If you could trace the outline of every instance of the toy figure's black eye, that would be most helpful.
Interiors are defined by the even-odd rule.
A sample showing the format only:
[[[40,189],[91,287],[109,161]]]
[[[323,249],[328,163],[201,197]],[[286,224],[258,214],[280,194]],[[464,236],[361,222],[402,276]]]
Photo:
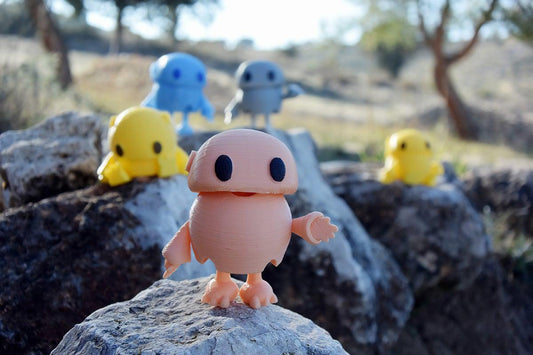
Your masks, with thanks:
[[[218,179],[222,181],[227,181],[231,178],[232,172],[232,162],[229,156],[225,155],[220,155],[217,159],[215,163],[215,173]]]
[[[431,147],[430,143],[426,141],[425,144],[425,145],[427,149],[431,149]]]
[[[124,154],[122,147],[118,144],[117,144],[115,148],[116,154],[120,156],[123,156]]]
[[[244,79],[247,83],[248,82],[252,80],[252,76],[250,72],[245,72],[244,75]]]
[[[281,158],[277,157],[271,160],[270,165],[270,173],[272,177],[275,181],[280,182],[284,179],[286,171],[285,165]]]
[[[204,81],[204,74],[202,72],[198,72],[197,75],[197,79],[200,83]]]
[[[267,76],[270,81],[274,81],[275,77],[275,73],[272,71],[268,71]]]
[[[174,69],[172,75],[173,73],[173,77],[176,79],[179,79],[181,75],[181,71],[178,69]]]
[[[156,141],[156,142],[153,143],[153,151],[157,154],[161,153],[162,149],[162,147],[160,143]]]
[[[407,144],[404,142],[402,142],[400,146],[401,149],[404,150],[407,148]]]

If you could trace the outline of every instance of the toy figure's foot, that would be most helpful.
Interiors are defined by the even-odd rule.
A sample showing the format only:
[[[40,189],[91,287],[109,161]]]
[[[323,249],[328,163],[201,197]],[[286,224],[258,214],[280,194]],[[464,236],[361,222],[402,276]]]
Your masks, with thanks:
[[[261,277],[261,273],[257,274],[249,274],[246,282],[240,289],[239,293],[241,298],[244,303],[248,305],[252,308],[257,309],[263,306],[266,306],[272,303],[277,303],[278,300],[276,295],[275,295],[271,286],[265,281]]]
[[[237,297],[239,290],[237,286],[231,279],[229,273],[223,273],[218,271],[214,279],[210,281],[202,298],[202,303],[207,303],[213,306],[224,308],[229,307],[230,303]]]
[[[188,124],[184,124],[182,121],[182,123],[178,125],[176,133],[180,136],[188,136],[193,134],[194,132],[192,128]]]

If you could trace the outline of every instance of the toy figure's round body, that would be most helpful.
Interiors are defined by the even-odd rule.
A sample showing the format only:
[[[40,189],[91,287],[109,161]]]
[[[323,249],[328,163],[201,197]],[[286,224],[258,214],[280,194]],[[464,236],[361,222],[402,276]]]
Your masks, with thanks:
[[[290,240],[292,219],[290,209],[283,195],[275,194],[237,194],[230,192],[213,192],[209,193],[200,193],[191,209],[190,218],[190,230],[192,246],[196,256],[200,260],[211,259],[219,271],[238,274],[260,273],[270,261],[276,266],[281,262]]]
[[[178,147],[176,135],[168,113],[145,107],[132,107],[111,119],[108,135],[110,152],[99,167],[97,172],[101,181],[112,186],[123,184],[136,177],[153,176],[167,177],[179,173],[186,174],[185,167],[188,155]]]
[[[166,111],[170,113],[178,112],[182,112],[182,121],[179,127],[179,135],[189,135],[193,133],[192,129],[188,123],[188,117],[189,113],[199,111],[211,122],[215,111],[203,93],[203,89],[206,84],[206,69],[204,65],[200,60],[193,56],[185,53],[171,53],[161,57],[150,66],[150,75],[154,83],[151,91],[148,96],[144,99],[141,105]]]
[[[281,86],[273,86],[271,87],[261,87],[243,90],[242,99],[242,108],[243,112],[254,114],[262,114],[267,115],[271,113],[277,113],[280,111],[282,100],[282,91]]]
[[[406,129],[397,132],[390,136],[386,142],[385,149],[385,165],[380,174],[380,180],[384,183],[389,183],[398,180],[410,185],[420,184],[430,186],[435,185],[437,177],[443,173],[442,165],[434,160],[433,153],[430,143],[419,131],[412,129]]]

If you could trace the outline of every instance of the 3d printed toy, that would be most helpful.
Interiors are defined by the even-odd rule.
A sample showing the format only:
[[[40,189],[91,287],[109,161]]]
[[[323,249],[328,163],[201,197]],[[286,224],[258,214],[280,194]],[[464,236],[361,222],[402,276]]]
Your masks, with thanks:
[[[191,245],[197,260],[202,263],[211,258],[217,270],[215,279],[210,282],[202,298],[202,302],[225,308],[239,295],[244,303],[255,309],[278,301],[269,283],[262,279],[261,273],[269,262],[277,266],[282,260],[293,232],[313,245],[334,237],[337,227],[330,223],[330,219],[318,211],[293,219],[284,194],[292,194],[297,190],[298,180],[295,161],[289,149],[278,139],[263,132],[246,129],[238,129],[219,133],[204,143],[197,152],[192,151],[187,165],[189,189],[199,194],[190,211],[190,218],[163,249],[166,271],[162,277],[168,277],[182,264],[191,261]],[[231,279],[230,274],[248,274],[246,283],[239,289]]]
[[[114,186],[126,183],[136,177],[151,176],[167,177],[174,174],[186,174],[185,168],[188,156],[177,144],[177,137],[168,113],[145,107],[132,107],[111,118],[108,133],[108,139],[110,151],[101,164],[97,171],[98,177],[101,182]]]
[[[171,53],[161,57],[150,66],[150,76],[154,83],[151,91],[148,96],[144,99],[141,105],[166,111],[172,114],[178,112],[182,112],[182,120],[178,127],[178,135],[189,135],[193,133],[192,129],[188,123],[189,113],[198,111],[211,122],[213,119],[214,109],[202,92],[206,84],[206,70],[204,65],[200,60],[193,56],[185,53]]]

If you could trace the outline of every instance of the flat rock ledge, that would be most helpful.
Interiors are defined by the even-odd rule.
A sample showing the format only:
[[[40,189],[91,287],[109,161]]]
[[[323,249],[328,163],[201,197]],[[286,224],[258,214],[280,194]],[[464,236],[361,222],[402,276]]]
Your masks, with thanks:
[[[158,281],[129,301],[116,303],[96,311],[79,324],[73,327],[53,351],[52,355],[65,354],[346,354],[340,343],[332,338],[328,332],[316,325],[312,321],[286,309],[273,305],[256,310],[250,308],[242,303],[239,298],[226,309],[216,308],[199,302],[207,284],[212,277],[205,277],[192,280],[181,281],[163,280]]]

